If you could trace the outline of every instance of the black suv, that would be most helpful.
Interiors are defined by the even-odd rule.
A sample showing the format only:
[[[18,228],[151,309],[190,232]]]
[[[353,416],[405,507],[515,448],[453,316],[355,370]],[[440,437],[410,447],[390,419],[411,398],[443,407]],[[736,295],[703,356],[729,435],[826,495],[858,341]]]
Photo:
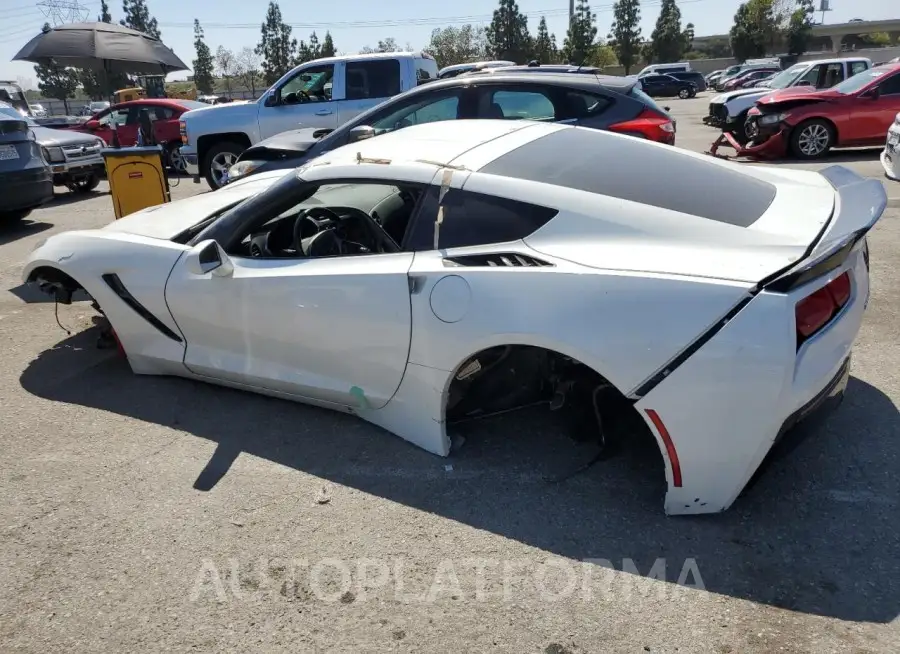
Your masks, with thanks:
[[[695,71],[685,71],[681,72],[671,72],[666,74],[670,76],[682,81],[688,82],[694,84],[698,92],[702,92],[707,90],[708,86],[706,79],[702,73]]]
[[[0,221],[22,219],[34,209],[53,197],[53,185],[51,172],[32,131],[24,117],[18,118],[0,115],[0,195],[3,199],[0,208]]]
[[[468,74],[419,86],[395,97],[365,112],[333,131],[311,128],[283,132],[258,143],[244,151],[228,173],[227,182],[269,170],[295,168],[310,159],[343,145],[412,125],[447,120],[470,119],[528,119],[564,123],[617,132],[674,145],[676,125],[667,112],[644,93],[635,79],[611,76],[541,72],[522,72],[504,73],[504,68],[496,68],[489,74]]]
[[[682,99],[686,99],[694,97],[697,92],[697,87],[691,82],[679,80],[670,74],[650,74],[639,78],[639,81],[645,93],[652,97],[678,97]]]

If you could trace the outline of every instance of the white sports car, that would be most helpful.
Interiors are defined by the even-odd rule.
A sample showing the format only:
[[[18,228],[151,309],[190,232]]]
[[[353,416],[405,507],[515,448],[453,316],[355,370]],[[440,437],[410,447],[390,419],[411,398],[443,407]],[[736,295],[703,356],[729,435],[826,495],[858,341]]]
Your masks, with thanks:
[[[748,167],[608,132],[535,122],[469,120],[411,127],[334,150],[291,173],[262,174],[211,193],[141,211],[103,228],[52,235],[32,253],[23,275],[64,302],[84,288],[106,315],[135,373],[183,376],[293,399],[356,414],[437,455],[449,455],[448,422],[543,400],[569,416],[584,437],[606,444],[607,426],[629,416],[659,444],[668,485],[665,507],[669,515],[723,511],[732,504],[780,435],[800,418],[842,393],[869,292],[868,253],[865,237],[887,206],[883,186],[836,165],[819,174],[773,167]],[[667,172],[650,180],[651,169]]]

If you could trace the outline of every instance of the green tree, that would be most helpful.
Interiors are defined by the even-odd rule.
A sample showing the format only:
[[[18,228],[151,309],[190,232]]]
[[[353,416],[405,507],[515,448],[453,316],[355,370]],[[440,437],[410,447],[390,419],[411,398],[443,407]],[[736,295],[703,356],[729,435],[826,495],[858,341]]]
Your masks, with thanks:
[[[681,14],[675,0],[662,0],[661,10],[651,37],[651,44],[654,62],[669,63],[679,61],[683,56],[685,45],[681,24]]]
[[[107,4],[106,0],[101,0],[101,11],[98,17],[98,22],[112,23],[112,19],[108,4]]]
[[[693,23],[688,23],[685,27],[682,33],[683,40],[684,44],[684,48],[683,53],[690,53],[693,49],[693,43],[695,36],[695,27]]]
[[[194,82],[199,93],[204,94],[212,94],[215,88],[214,71],[214,60],[210,49],[204,39],[204,33],[198,19],[194,18],[194,45],[196,53],[196,58],[192,61]]]
[[[515,0],[500,0],[499,6],[493,13],[492,21],[486,34],[490,56],[495,59],[510,60],[520,63],[525,63],[531,58],[532,50],[532,44],[527,22],[527,16],[521,13]]]
[[[231,80],[238,72],[238,68],[235,55],[232,51],[220,45],[217,50],[215,57],[215,64],[217,71],[224,82],[225,91],[230,94],[232,90]]]
[[[556,49],[555,36],[549,33],[545,17],[542,17],[539,23],[536,36],[534,40],[534,58],[543,64],[551,63],[555,62],[558,56]]]
[[[619,63],[614,49],[609,45],[599,43],[594,45],[588,58],[586,64],[603,68],[617,65]]]
[[[631,67],[636,63],[642,46],[640,22],[640,0],[619,0],[613,7],[613,21],[608,38],[609,44],[614,51],[619,62],[625,69],[625,75],[630,74]]]
[[[332,57],[336,55],[336,51],[330,31],[326,31],[320,50],[320,57],[324,58],[327,57]]]
[[[261,26],[261,39],[256,47],[256,51],[263,59],[262,68],[265,84],[271,85],[292,68],[298,45],[296,39],[291,38],[292,28],[283,21],[279,5],[275,1],[270,1],[267,12],[265,21]]]
[[[35,66],[35,71],[38,81],[38,88],[44,98],[63,100],[65,109],[65,114],[69,113],[67,100],[73,98],[78,87],[78,75],[75,70],[58,65],[52,60],[45,64]],[[48,32],[51,28],[49,23],[45,23],[41,31]]]
[[[733,56],[740,61],[764,56],[768,48],[774,42],[777,29],[776,17],[773,11],[773,0],[750,0],[740,5],[735,15],[734,24],[730,31],[730,38]]]
[[[813,0],[797,0],[797,7],[791,15],[785,35],[788,49],[788,54],[798,56],[806,52],[812,35],[814,8]]]
[[[120,24],[159,39],[161,35],[156,18],[151,16],[145,0],[123,0],[123,11],[125,18],[120,20]]]
[[[440,68],[452,65],[477,61],[486,57],[487,43],[485,29],[469,24],[460,27],[450,26],[443,28],[436,28],[432,32],[428,47],[426,49],[436,60]]]
[[[260,80],[261,60],[254,48],[244,47],[237,56],[236,74],[243,86],[251,91],[253,97],[256,97],[256,93]]]
[[[587,0],[578,0],[563,46],[563,58],[569,63],[577,65],[586,64],[591,56],[597,35],[596,16],[591,10]]]

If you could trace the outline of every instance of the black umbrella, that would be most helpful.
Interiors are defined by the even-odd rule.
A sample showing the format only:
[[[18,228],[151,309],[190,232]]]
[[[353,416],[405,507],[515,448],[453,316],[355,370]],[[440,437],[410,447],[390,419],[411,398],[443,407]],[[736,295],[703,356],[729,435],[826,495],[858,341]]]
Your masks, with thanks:
[[[101,22],[88,22],[63,25],[41,33],[29,41],[12,59],[42,64],[54,63],[60,66],[93,70],[109,74],[161,74],[188,69],[187,65],[159,40],[151,36],[117,24]]]

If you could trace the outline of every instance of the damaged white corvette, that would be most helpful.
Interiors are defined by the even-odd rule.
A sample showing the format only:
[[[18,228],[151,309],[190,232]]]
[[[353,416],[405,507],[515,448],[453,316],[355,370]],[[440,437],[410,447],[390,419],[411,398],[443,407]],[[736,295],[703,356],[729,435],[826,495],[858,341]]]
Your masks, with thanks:
[[[887,206],[883,186],[836,165],[819,174],[773,167],[747,167],[638,139],[589,129],[524,121],[467,121],[411,127],[334,150],[295,172],[256,176],[212,193],[145,210],[100,229],[52,235],[32,253],[23,277],[65,302],[83,288],[108,319],[135,373],[185,376],[354,413],[437,455],[449,455],[449,422],[543,401],[569,418],[579,438],[606,442],[623,415],[656,440],[669,482],[665,508],[670,515],[723,511],[731,505],[784,430],[845,390],[854,343],[869,295],[867,234]]]

